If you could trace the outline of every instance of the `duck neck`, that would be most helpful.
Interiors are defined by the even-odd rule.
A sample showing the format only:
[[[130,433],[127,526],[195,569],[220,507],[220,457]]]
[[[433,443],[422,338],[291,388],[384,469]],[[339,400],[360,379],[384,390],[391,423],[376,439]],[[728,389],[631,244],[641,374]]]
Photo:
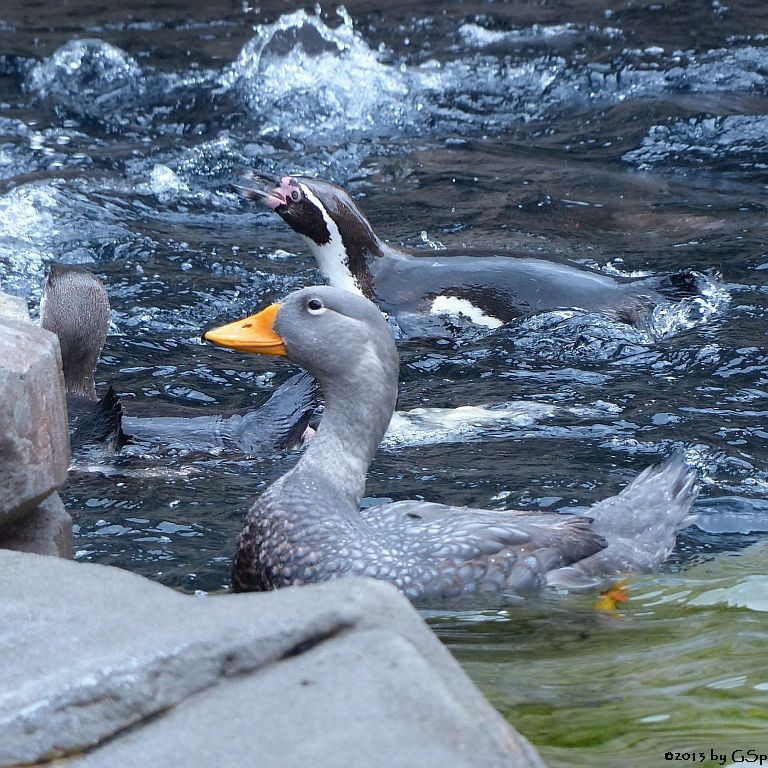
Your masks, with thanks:
[[[57,334],[59,340],[64,377],[67,394],[82,396],[96,402],[97,398],[95,383],[95,368],[100,350],[100,346],[96,349],[93,340],[88,338],[86,333],[82,332],[79,323],[76,328],[59,327],[53,322],[41,322],[43,328]]]
[[[290,476],[304,484],[320,481],[322,489],[335,500],[353,506],[356,513],[365,490],[365,481],[368,468],[391,419],[397,396],[397,374],[386,376],[384,370],[360,371],[368,375],[353,376],[341,386],[326,386],[321,383],[325,397],[325,409],[320,425],[301,459]]]

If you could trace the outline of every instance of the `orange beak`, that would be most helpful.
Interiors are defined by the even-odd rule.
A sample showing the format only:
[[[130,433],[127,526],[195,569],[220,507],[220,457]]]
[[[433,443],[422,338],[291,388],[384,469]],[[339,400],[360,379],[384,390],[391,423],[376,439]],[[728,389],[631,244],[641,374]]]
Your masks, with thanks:
[[[287,352],[282,339],[273,329],[273,323],[281,306],[278,302],[267,307],[258,313],[248,317],[208,331],[203,334],[203,339],[219,346],[245,352],[286,356]]]

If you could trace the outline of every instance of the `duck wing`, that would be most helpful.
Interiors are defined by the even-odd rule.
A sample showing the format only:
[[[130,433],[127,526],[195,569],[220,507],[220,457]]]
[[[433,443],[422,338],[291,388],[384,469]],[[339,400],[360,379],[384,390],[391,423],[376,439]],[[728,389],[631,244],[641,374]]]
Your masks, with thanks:
[[[415,501],[405,501],[367,508],[362,514],[374,539],[389,543],[393,557],[382,554],[370,560],[362,572],[366,575],[392,581],[412,599],[431,597],[452,597],[480,592],[495,592],[522,597],[541,588],[546,582],[546,575],[550,570],[568,565],[594,554],[605,546],[604,540],[592,530],[590,518],[494,511]]]
[[[98,446],[110,451],[116,452],[130,441],[130,437],[123,432],[122,425],[123,416],[121,403],[111,384],[106,393],[97,403],[78,396],[68,396],[67,400],[72,419],[74,431],[70,434],[70,444],[73,452],[91,446]]]
[[[266,402],[257,409],[244,415],[235,415],[224,421],[220,427],[222,433],[231,439],[246,452],[251,455],[292,448],[301,442],[301,438],[309,423],[310,418],[318,403],[319,386],[314,378],[309,373],[303,372],[288,378],[272,395]]]
[[[185,409],[183,415],[165,416],[125,416],[124,423],[135,443],[172,450],[211,452],[232,447],[250,456],[265,455],[277,450],[289,449],[300,443],[302,436],[317,405],[318,397],[318,385],[309,373],[300,373],[289,378],[259,407],[246,413],[227,416],[189,416]]]

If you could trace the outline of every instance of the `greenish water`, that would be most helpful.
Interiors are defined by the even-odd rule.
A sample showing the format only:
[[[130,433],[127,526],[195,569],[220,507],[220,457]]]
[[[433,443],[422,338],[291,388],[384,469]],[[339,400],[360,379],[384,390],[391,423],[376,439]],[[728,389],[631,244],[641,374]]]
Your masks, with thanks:
[[[632,579],[628,586],[628,599],[614,614],[594,610],[595,595],[547,600],[520,610],[432,618],[430,623],[494,705],[535,745],[552,768],[578,768],[597,765],[642,768],[664,765],[755,765],[768,748],[768,576],[764,575],[768,559],[768,546],[757,545],[736,555],[723,555],[684,574]],[[664,759],[669,752],[678,753],[681,759]]]

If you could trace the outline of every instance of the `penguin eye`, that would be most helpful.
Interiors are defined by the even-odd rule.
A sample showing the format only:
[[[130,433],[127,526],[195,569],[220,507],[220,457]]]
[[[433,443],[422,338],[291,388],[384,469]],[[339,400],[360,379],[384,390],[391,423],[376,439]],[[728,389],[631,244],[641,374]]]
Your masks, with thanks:
[[[290,193],[291,200],[295,201],[293,202],[298,202],[301,198],[301,192],[297,189],[292,189]]]
[[[308,301],[307,306],[307,310],[312,314],[319,314],[325,311],[325,308],[322,302],[318,298],[313,298]]]

